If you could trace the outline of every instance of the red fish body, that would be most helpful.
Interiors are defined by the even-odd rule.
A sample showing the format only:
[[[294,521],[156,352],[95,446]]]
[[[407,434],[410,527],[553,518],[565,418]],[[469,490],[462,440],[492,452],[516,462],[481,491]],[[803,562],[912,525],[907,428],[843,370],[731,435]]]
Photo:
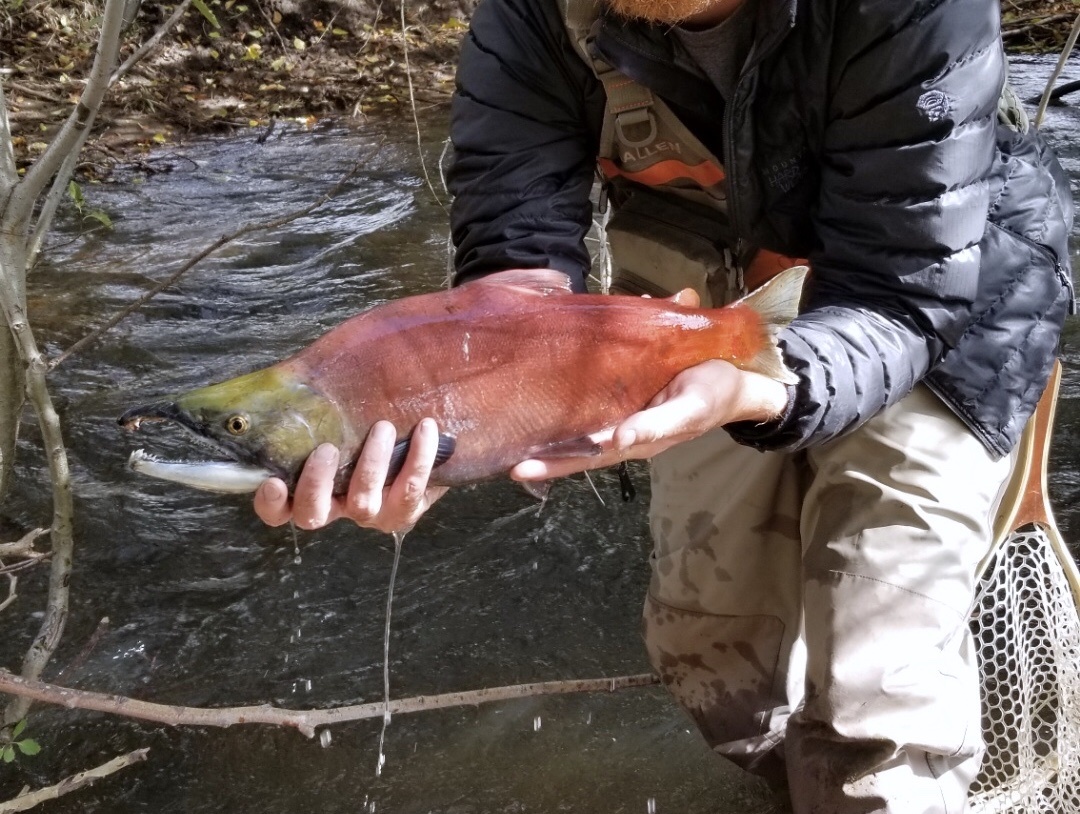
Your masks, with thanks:
[[[423,417],[434,417],[443,435],[453,438],[453,452],[433,471],[432,482],[445,485],[467,483],[502,473],[526,458],[585,452],[585,436],[610,426],[646,406],[679,372],[713,358],[782,378],[791,376],[781,366],[772,331],[793,317],[805,269],[785,272],[764,292],[720,309],[700,309],[669,300],[569,293],[558,273],[510,272],[453,289],[391,301],[353,317],[296,354],[271,367],[153,405],[129,410],[120,422],[130,428],[146,421],[171,420],[218,442],[232,459],[293,481],[308,454],[324,440],[340,447],[346,476],[371,426],[378,420],[391,420],[403,440]]]

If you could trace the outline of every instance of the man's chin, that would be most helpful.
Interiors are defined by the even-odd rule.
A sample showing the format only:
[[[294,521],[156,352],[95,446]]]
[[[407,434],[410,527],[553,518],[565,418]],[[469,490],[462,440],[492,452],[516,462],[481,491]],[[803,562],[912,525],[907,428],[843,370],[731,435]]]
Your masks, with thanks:
[[[709,8],[716,0],[603,0],[614,13],[627,18],[642,20],[654,23],[674,25]]]

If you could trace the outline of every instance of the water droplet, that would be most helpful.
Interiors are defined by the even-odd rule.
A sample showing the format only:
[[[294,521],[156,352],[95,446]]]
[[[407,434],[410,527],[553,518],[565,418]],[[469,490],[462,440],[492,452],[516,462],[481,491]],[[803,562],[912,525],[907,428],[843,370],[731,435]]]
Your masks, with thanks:
[[[651,797],[647,801],[647,814],[656,814],[656,802],[655,798]]]
[[[312,688],[312,682],[309,678],[305,682],[305,690],[306,692],[310,692]]]
[[[320,736],[320,744],[323,748],[327,748],[331,743],[332,738],[330,728],[326,728],[321,731]]]
[[[542,722],[541,720],[541,716],[536,716],[533,723],[534,727],[534,731],[540,731]]]

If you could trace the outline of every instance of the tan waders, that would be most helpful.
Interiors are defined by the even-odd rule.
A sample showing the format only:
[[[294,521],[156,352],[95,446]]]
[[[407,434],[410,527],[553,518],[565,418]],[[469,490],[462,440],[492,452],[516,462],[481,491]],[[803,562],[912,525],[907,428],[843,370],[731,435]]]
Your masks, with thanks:
[[[721,430],[655,457],[650,521],[655,542],[651,583],[644,611],[644,635],[651,662],[717,753],[776,781],[786,775],[796,814],[883,812],[891,814],[950,814],[961,811],[981,755],[979,689],[967,623],[978,563],[989,547],[994,509],[1011,465],[1008,459],[997,461],[929,389],[920,384],[909,396],[842,438],[798,454],[762,453],[736,444]]]

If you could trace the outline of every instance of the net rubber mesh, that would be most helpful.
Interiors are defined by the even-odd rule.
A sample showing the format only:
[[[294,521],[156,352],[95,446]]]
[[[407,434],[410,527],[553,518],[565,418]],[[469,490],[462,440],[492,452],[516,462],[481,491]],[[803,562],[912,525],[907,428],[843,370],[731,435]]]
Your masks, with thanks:
[[[972,789],[969,811],[985,814],[1000,812],[1019,814],[1080,814],[1080,617],[1068,577],[1045,531],[1035,525],[1010,534],[982,576],[971,621],[981,672],[983,707],[983,732],[986,748],[981,770]]]

